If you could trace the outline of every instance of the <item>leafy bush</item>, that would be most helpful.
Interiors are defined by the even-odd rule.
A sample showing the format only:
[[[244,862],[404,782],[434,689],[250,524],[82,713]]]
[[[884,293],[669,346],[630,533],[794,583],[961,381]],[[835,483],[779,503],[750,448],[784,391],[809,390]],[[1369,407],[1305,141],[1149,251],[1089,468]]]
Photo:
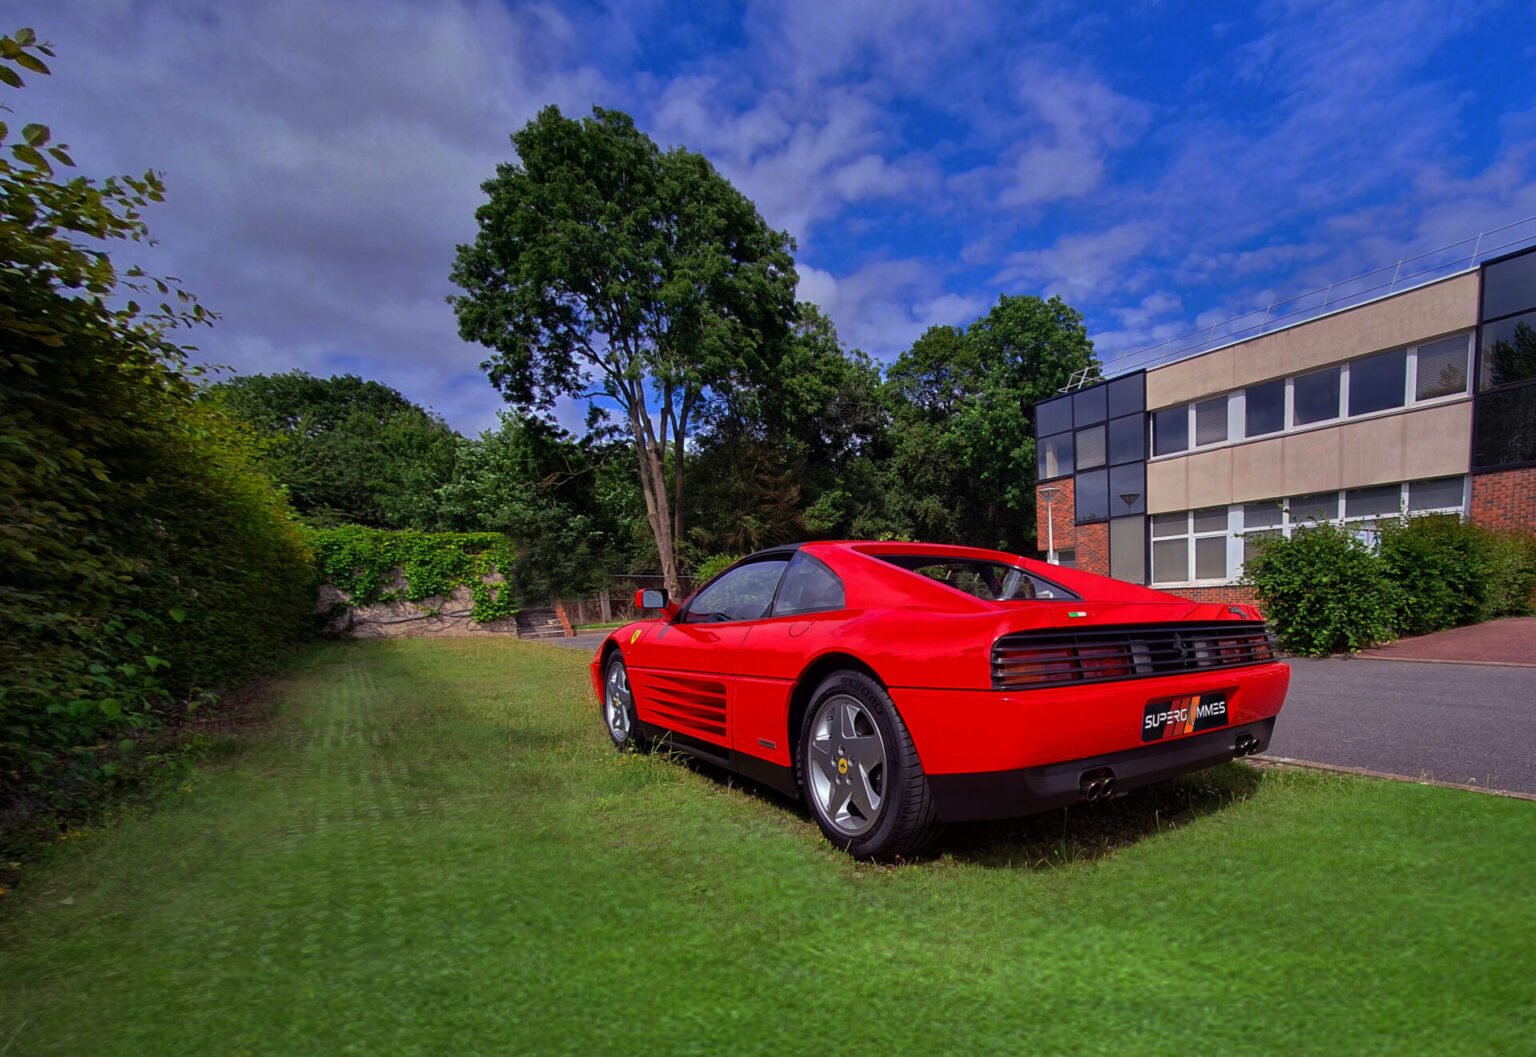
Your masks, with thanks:
[[[144,241],[149,236],[139,211],[164,196],[158,175],[58,182],[52,168],[74,164],[46,127],[28,123],[15,143],[0,129],[0,376],[0,436],[6,452],[0,463],[0,831],[12,831],[40,813],[81,808],[134,767],[136,745],[172,712],[256,671],[302,628],[313,600],[311,561],[282,498],[257,466],[248,438],[217,413],[194,403],[185,349],[167,338],[172,329],[213,319],[190,294],[132,268],[119,274],[103,247],[109,240]],[[25,29],[0,46],[0,82],[21,86],[19,70],[45,74],[48,51]]]
[[[1432,515],[1391,523],[1383,527],[1379,555],[1391,578],[1402,590],[1393,625],[1400,635],[1416,635],[1476,621],[1489,607],[1497,537],[1482,527],[1463,522],[1457,515]]]
[[[1375,551],[1344,529],[1327,525],[1298,531],[1290,540],[1274,537],[1261,540],[1259,555],[1248,563],[1244,580],[1256,588],[1284,648],[1303,655],[1358,649],[1403,635],[1418,635],[1502,616],[1530,613],[1536,584],[1536,538],[1499,534],[1451,515],[1428,515],[1383,524]]]
[[[1527,615],[1536,610],[1536,535],[1493,534],[1488,562],[1487,591],[1476,619],[1485,620],[1506,615]]]
[[[1401,591],[1391,580],[1383,563],[1353,534],[1337,526],[1327,524],[1297,530],[1291,538],[1261,537],[1257,554],[1246,563],[1244,582],[1256,588],[1282,648],[1303,655],[1320,655],[1347,650],[1357,650],[1394,637],[1394,619],[1401,606]]]
[[[420,602],[431,597],[448,596],[456,587],[469,586],[473,600],[472,620],[483,623],[515,616],[517,564],[510,540],[497,533],[430,533],[370,529],[357,526],[312,530],[310,536],[319,578],[346,594],[352,607],[397,601]],[[396,569],[403,578],[403,586],[395,586]],[[504,582],[487,582],[487,578],[499,574]]]

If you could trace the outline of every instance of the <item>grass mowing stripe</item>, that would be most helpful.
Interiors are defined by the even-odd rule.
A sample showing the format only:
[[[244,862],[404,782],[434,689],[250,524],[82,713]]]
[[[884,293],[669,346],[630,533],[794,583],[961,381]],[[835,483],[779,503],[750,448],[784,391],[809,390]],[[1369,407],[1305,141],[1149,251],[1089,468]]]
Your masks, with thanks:
[[[0,906],[0,1039],[15,1037],[8,1054],[780,1053],[811,1048],[1029,1054],[1526,1053],[1536,1010],[1532,804],[1335,775],[1225,768],[1104,804],[1030,820],[957,828],[936,860],[891,869],[855,864],[826,846],[809,820],[773,797],[668,759],[612,754],[601,731],[581,655],[532,644],[469,638],[324,645],[275,689],[282,711],[274,728],[180,794],[66,845]]]

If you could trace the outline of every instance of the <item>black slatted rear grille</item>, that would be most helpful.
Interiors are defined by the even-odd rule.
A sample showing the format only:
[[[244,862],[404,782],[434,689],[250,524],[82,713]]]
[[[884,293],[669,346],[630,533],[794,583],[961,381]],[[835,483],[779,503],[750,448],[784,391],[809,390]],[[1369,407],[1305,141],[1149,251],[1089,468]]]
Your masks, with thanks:
[[[993,688],[1011,690],[1038,689],[1149,677],[1193,671],[1239,667],[1272,661],[1275,655],[1273,641],[1262,622],[1188,623],[1042,630],[1012,633],[997,640],[991,652]]]

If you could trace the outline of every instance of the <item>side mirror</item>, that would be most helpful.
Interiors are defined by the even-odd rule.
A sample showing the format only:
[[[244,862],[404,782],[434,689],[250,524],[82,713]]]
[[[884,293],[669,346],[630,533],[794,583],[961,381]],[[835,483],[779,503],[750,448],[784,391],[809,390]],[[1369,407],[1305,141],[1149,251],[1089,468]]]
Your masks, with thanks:
[[[644,589],[635,591],[635,606],[641,610],[659,610],[661,618],[669,622],[676,618],[680,608],[669,599],[666,591],[659,589]]]

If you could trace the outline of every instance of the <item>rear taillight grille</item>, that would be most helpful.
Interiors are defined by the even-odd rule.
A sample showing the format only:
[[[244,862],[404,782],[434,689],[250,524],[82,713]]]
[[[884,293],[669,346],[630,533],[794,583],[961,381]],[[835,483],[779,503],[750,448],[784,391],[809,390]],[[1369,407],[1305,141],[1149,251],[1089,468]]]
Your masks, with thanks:
[[[1145,625],[1021,632],[1005,635],[994,644],[991,657],[993,686],[997,689],[1017,690],[1067,686],[1257,664],[1274,660],[1274,643],[1262,622],[1232,622],[1228,623]]]

